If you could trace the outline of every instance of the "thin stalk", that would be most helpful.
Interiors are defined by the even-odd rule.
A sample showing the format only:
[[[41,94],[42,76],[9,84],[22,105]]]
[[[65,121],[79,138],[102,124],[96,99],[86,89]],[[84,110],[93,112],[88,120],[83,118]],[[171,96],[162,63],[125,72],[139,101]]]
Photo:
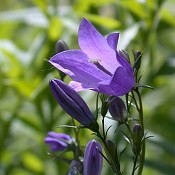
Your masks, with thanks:
[[[146,148],[145,143],[145,139],[143,139],[142,144],[142,149],[140,157],[140,163],[137,175],[141,175],[142,174],[145,158],[145,146]],[[137,88],[136,92],[138,97],[140,108],[138,112],[139,112],[140,123],[142,127],[142,128],[144,132],[144,128],[143,115],[143,107],[140,93],[139,92]]]
[[[103,139],[106,140],[106,135],[105,128],[104,124],[105,126],[105,118],[106,117],[102,116],[102,128],[103,132],[102,130],[103,134]]]
[[[115,161],[114,158],[114,154],[113,156],[105,140],[101,135],[100,133],[97,133],[97,135],[102,141],[105,147],[107,152],[108,152],[112,161],[112,162],[108,161],[108,164],[110,162],[110,165],[116,175],[122,175],[122,173],[120,171],[120,164]]]
[[[80,154],[81,156],[80,146],[79,137],[79,133],[78,129],[74,128],[73,130],[74,130],[75,137],[77,145],[76,149],[74,153],[74,158],[75,160],[79,160]],[[75,123],[75,121],[72,117],[72,123],[75,127],[76,126]]]
[[[131,130],[127,122],[125,122],[125,124],[129,132],[131,137],[133,136],[131,135],[133,135]]]
[[[137,164],[137,160],[138,156],[136,155],[134,158],[134,163],[132,173],[132,175],[136,174],[135,173],[136,168]]]

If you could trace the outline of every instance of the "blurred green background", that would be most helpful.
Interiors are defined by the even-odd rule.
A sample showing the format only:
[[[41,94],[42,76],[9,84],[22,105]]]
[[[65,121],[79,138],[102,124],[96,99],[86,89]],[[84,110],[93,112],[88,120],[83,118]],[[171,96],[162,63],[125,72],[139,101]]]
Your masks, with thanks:
[[[143,90],[142,94],[143,100],[145,119],[145,127],[148,131],[148,135],[155,136],[147,141],[147,148],[144,175],[175,175],[175,0],[63,0],[1,0],[0,3],[0,175],[65,175],[69,168],[68,165],[47,155],[49,149],[44,143],[44,138],[49,130],[73,134],[71,129],[58,129],[57,126],[70,123],[70,118],[60,108],[51,94],[48,85],[49,79],[53,77],[59,78],[59,73],[46,61],[56,53],[55,46],[58,39],[62,39],[67,42],[70,48],[78,48],[77,39],[77,30],[82,17],[89,19],[103,35],[116,31],[121,32],[120,39],[119,49],[126,49],[132,56],[132,50],[139,50],[144,52],[141,70],[142,78],[142,83],[153,86],[155,90]],[[84,144],[89,140],[95,137],[89,131],[83,130],[81,134],[81,143]],[[88,104],[94,104],[95,97],[93,93],[81,93]],[[107,168],[104,168],[103,174],[107,174]]]

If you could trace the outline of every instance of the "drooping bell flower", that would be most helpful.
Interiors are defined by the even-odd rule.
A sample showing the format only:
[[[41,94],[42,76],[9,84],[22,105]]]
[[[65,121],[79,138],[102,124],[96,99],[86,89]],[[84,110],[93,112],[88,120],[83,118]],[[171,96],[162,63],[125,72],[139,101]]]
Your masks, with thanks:
[[[59,104],[63,109],[66,112],[73,118],[79,122],[84,126],[90,129],[95,132],[98,131],[98,124],[96,121],[94,116],[93,115],[85,102],[75,90],[63,82],[63,81],[55,79],[51,79],[50,82],[50,87],[53,95]]]
[[[123,123],[127,121],[127,112],[126,107],[122,99],[118,97],[111,97],[113,96],[109,97],[109,112],[114,120],[118,121],[119,123]]]
[[[50,146],[51,151],[62,151],[66,149],[73,142],[73,139],[71,138],[72,137],[66,134],[62,133],[51,132],[52,131],[48,132],[48,134],[46,138],[45,136],[45,140],[44,140],[46,144]]]
[[[77,91],[85,90],[86,89],[90,89],[104,94],[118,96],[124,95],[128,93],[132,88],[134,84],[134,75],[133,70],[128,62],[124,56],[117,51],[117,46],[119,37],[119,33],[113,33],[109,34],[106,38],[102,36],[88,20],[84,18],[81,22],[78,33],[78,42],[81,50],[67,50],[57,54],[51,58],[49,62],[58,69],[66,74],[71,77],[73,81],[71,81],[69,85]]]
[[[86,147],[85,151],[83,167],[83,173],[84,171],[83,175],[100,175],[101,173],[102,168],[103,158],[101,154],[98,152],[102,152],[102,148],[101,144],[97,141],[95,140],[93,140],[89,142]]]

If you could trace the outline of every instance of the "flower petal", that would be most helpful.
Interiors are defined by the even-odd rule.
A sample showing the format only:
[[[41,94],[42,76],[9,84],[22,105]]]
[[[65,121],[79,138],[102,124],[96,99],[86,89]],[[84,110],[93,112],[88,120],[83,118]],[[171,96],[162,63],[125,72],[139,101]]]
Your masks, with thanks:
[[[75,91],[79,92],[79,91],[91,89],[91,90],[98,91],[98,84],[94,83],[96,84],[89,84],[89,87],[88,85],[73,81],[72,80],[69,84],[69,86],[73,88]]]
[[[106,38],[106,39],[110,47],[115,51],[116,51],[119,37],[119,33],[113,33],[109,34]]]
[[[133,74],[132,74],[124,67],[119,67],[116,71],[112,78],[113,79],[109,82],[110,81],[101,82],[99,86],[99,91],[101,92],[109,95],[120,96],[127,94],[132,88],[134,84],[134,78]]]
[[[48,137],[50,137],[60,140],[70,141],[72,138],[71,139],[70,135],[65,134],[61,133],[58,133],[50,131],[49,133],[48,131]]]
[[[113,74],[115,71],[120,65],[121,64],[117,62],[116,57],[115,51],[110,47],[107,41],[95,28],[88,20],[84,19],[83,19],[80,25],[78,35],[78,39],[79,45],[82,51],[87,54],[90,59],[95,59],[99,60],[99,63],[107,70]]]
[[[102,80],[111,78],[110,77],[110,76],[106,74],[106,73],[99,69],[91,62],[89,62],[89,59],[86,54],[81,51],[77,50],[69,50],[57,54],[51,58],[49,62],[58,69],[70,76],[73,80],[78,82],[86,84],[86,85],[91,84],[97,83]]]

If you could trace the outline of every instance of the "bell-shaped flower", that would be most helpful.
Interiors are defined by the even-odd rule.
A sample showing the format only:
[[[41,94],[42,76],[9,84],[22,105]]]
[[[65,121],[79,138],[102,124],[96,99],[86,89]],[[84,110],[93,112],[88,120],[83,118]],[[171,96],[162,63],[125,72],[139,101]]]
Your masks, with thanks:
[[[50,146],[51,151],[62,151],[66,149],[73,142],[73,139],[68,135],[63,133],[59,133],[53,132],[50,131],[50,133],[49,131],[47,137],[45,137],[45,140],[44,140],[46,144]]]
[[[63,109],[66,112],[73,118],[79,122],[84,126],[90,129],[95,132],[98,131],[98,124],[96,121],[94,116],[93,115],[85,102],[75,90],[63,82],[63,81],[55,79],[51,79],[50,82],[50,87],[53,95],[59,104]]]
[[[84,159],[83,168],[84,175],[99,175],[101,174],[103,159],[102,155],[99,152],[103,153],[102,152],[102,148],[101,144],[97,141],[95,140],[91,140],[87,145],[85,151]]]
[[[81,22],[78,33],[78,42],[81,50],[69,50],[58,53],[50,59],[50,63],[58,69],[66,74],[71,77],[73,81],[70,82],[70,86],[74,88],[77,91],[85,90],[86,89],[90,89],[104,94],[118,96],[124,95],[128,93],[132,88],[134,84],[134,75],[133,70],[128,62],[124,56],[117,51],[117,46],[119,37],[119,33],[113,33],[109,34],[106,38],[102,36],[88,20],[84,18]]]

